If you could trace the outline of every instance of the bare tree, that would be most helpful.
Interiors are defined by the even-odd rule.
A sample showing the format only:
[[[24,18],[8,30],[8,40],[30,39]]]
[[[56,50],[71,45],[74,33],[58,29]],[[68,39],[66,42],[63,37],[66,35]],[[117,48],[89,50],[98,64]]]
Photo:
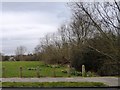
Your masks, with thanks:
[[[113,39],[115,38],[113,38],[108,34],[107,33],[111,32],[117,37],[119,37],[120,35],[119,36],[120,29],[119,25],[120,21],[119,15],[120,11],[120,7],[118,3],[118,2],[114,1],[116,2],[101,2],[103,3],[98,2],[94,2],[90,3],[82,2],[77,2],[72,4],[72,8],[74,13],[74,17],[80,17],[80,15],[83,15],[87,17],[86,21],[84,18],[86,24],[87,23],[91,25],[90,26],[93,32],[96,33],[96,32],[100,34],[100,35],[104,37],[104,39],[105,43],[109,45],[109,50],[111,50],[114,54],[114,55],[108,52],[106,52],[102,49],[97,49],[99,48],[94,47],[90,44],[88,44],[90,48],[91,48],[100,53],[105,55],[113,60],[114,60],[118,59],[115,57],[118,57],[118,53],[120,53],[120,49],[118,47],[120,46],[119,43],[119,38],[117,38],[118,45],[117,43],[115,46],[116,40]],[[78,38],[79,40],[82,35],[78,34],[81,32],[78,32],[77,35],[79,38]],[[77,30],[77,28],[75,27],[76,25],[77,24],[73,23],[74,28],[76,28],[75,30]],[[78,20],[83,22],[82,19]],[[81,23],[79,21],[79,23],[79,27]]]
[[[15,53],[17,58],[22,61],[23,60],[23,56],[26,52],[27,50],[25,46],[20,46],[16,48]]]
[[[85,45],[96,52],[108,58],[105,60],[104,61],[104,65],[106,68],[106,63],[108,67],[115,67],[114,71],[112,68],[113,73],[114,72],[118,71],[118,65],[120,62],[120,26],[120,6],[120,2],[116,2],[116,0],[113,1],[115,2],[78,2],[70,3],[71,7],[73,11],[73,15],[75,22],[74,20],[72,24],[71,22],[71,25],[73,29],[74,33],[73,35],[77,35],[75,37],[76,40],[82,42],[80,41],[87,43],[82,46],[86,46]],[[83,32],[86,32],[85,37]],[[86,31],[87,29],[87,33]],[[105,68],[104,69],[101,70],[104,70]],[[83,27],[84,26],[86,27]]]

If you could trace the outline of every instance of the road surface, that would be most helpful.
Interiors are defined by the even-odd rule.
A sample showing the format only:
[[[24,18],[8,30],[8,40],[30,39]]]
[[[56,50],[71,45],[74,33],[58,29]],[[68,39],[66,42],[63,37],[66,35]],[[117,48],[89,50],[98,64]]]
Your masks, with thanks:
[[[119,79],[116,77],[69,77],[71,78],[59,77],[60,78],[56,77],[58,78],[44,77],[45,78],[42,77],[40,78],[1,78],[0,80],[2,80],[2,82],[101,82],[110,86],[120,86],[120,82],[119,84],[120,80],[120,77]]]

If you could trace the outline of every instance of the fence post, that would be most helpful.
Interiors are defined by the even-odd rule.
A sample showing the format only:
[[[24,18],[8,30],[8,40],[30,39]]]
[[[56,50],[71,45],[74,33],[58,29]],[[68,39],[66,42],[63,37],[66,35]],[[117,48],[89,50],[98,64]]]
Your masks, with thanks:
[[[68,77],[70,77],[70,65],[66,66],[68,67]]]
[[[20,67],[20,78],[22,78],[22,69],[23,69],[21,65]]]
[[[2,75],[5,79],[5,67],[3,67],[2,70]]]
[[[85,65],[82,65],[82,77],[85,77]]]
[[[53,77],[56,77],[56,74],[55,65],[53,65]]]
[[[36,71],[37,77],[39,78],[40,77],[39,70],[39,66],[37,66]]]

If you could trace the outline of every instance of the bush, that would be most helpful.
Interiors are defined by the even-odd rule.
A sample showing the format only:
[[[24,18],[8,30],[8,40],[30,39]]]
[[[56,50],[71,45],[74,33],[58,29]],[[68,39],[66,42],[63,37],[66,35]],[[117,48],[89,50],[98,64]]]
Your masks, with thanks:
[[[33,67],[29,68],[26,69],[30,70],[36,70],[38,68],[34,68]]]
[[[73,68],[70,69],[70,74],[73,75],[75,75],[75,71],[77,71]]]
[[[27,70],[37,70],[37,68],[31,67],[27,68]],[[43,69],[39,68],[38,68],[40,71]]]
[[[50,65],[46,65],[46,67],[48,67],[52,68],[52,66]]]
[[[82,76],[82,73],[77,71],[75,72],[75,76]]]
[[[55,68],[60,68],[60,66],[58,65],[56,65]]]
[[[87,77],[93,77],[97,75],[93,72],[88,71],[86,74]]]
[[[60,66],[58,65],[54,65],[50,66],[49,64],[49,67],[56,68],[60,68]]]
[[[62,71],[60,72],[67,73],[67,70],[60,70]]]
[[[39,66],[46,67],[46,64],[43,64]]]
[[[78,50],[77,49],[73,52],[71,56],[72,64],[72,65],[76,70],[80,70],[81,66],[84,65],[86,66],[86,69],[85,67],[86,71],[92,71],[96,72],[100,69],[102,64],[103,64],[103,61],[107,58],[103,55],[102,55],[94,50],[88,47],[84,47]]]
[[[117,64],[112,63],[114,64],[103,64],[101,68],[98,70],[98,74],[102,76],[118,76],[120,71],[119,65]]]
[[[75,70],[75,68],[71,68],[70,73],[71,75],[80,76],[82,75],[82,73]]]

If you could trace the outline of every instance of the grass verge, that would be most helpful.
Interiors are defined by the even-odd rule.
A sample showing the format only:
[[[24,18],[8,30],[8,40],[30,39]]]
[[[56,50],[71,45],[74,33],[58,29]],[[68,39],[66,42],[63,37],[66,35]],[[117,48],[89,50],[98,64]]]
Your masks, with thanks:
[[[2,87],[104,87],[108,85],[103,84],[105,83],[97,82],[2,82]]]
[[[39,75],[42,77],[52,77],[54,76],[53,71],[55,69],[50,66],[52,65],[46,65],[42,62],[38,61],[4,61],[4,62],[0,62],[1,63],[2,63],[2,67],[3,67],[5,68],[3,77],[9,78],[12,77],[20,77],[20,67],[22,67],[22,77],[27,77],[25,78],[30,77],[37,77],[37,73],[36,70],[29,70],[29,68],[34,68],[39,67]],[[55,74],[56,72],[56,77],[67,77],[68,75],[67,73],[63,73],[62,70],[66,70],[67,68],[63,66],[57,65],[60,67],[56,68],[55,67],[56,71]]]

